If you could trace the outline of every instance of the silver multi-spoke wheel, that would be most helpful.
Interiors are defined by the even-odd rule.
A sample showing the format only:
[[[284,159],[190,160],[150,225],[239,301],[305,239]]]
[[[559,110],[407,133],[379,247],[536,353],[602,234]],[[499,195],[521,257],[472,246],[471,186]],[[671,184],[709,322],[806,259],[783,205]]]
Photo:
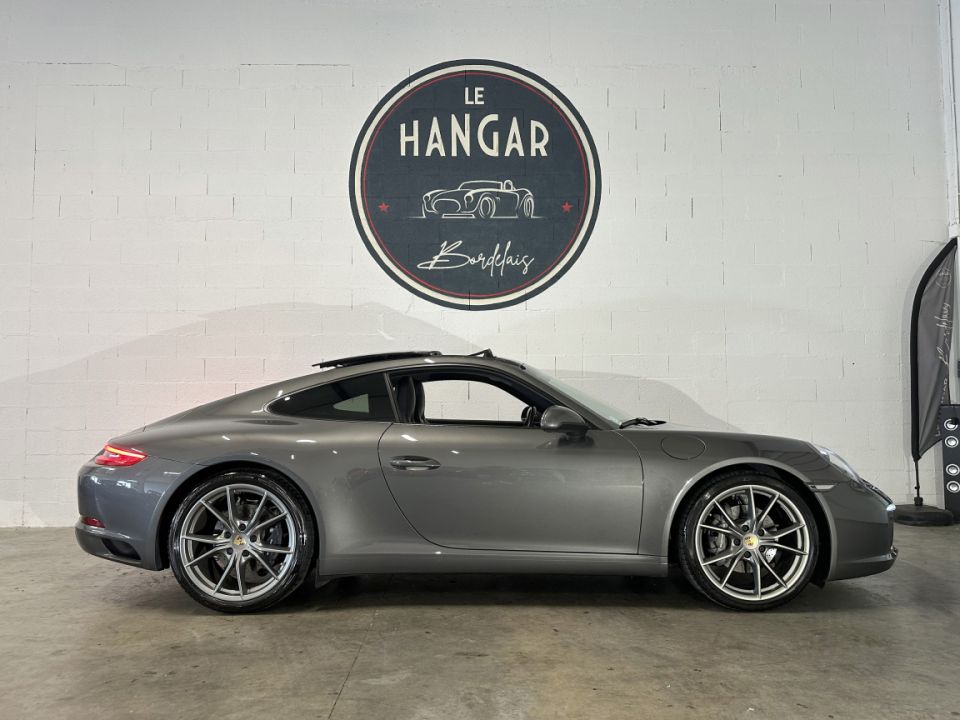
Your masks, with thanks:
[[[811,561],[811,528],[797,504],[785,492],[765,484],[741,484],[723,490],[708,500],[698,515],[694,534],[696,558],[706,579],[725,596],[747,603],[760,603],[776,599],[790,592],[806,582]]]
[[[772,472],[735,469],[717,475],[702,483],[685,501],[678,526],[677,555],[686,579],[704,595],[720,605],[743,610],[764,610],[781,605],[797,596],[815,575],[827,571],[819,562],[821,536],[813,496],[802,487],[775,476]]]
[[[226,603],[249,602],[270,594],[294,572],[298,549],[299,537],[291,508],[275,493],[253,484],[237,483],[217,487],[197,498],[189,507],[179,527],[177,542],[183,573],[196,589],[216,600]]]

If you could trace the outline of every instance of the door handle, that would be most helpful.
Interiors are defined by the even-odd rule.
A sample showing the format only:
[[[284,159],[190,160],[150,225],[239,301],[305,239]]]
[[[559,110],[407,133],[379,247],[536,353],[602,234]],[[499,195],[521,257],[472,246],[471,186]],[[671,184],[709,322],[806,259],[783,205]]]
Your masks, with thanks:
[[[396,469],[405,470],[418,470],[416,469],[427,470],[436,469],[440,467],[440,463],[430,458],[415,456],[404,456],[400,457],[395,457],[390,460],[390,465]]]

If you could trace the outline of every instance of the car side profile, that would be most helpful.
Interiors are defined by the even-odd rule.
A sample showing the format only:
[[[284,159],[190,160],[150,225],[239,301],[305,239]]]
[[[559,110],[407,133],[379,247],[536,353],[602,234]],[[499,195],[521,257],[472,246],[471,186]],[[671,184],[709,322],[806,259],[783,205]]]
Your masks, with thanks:
[[[807,585],[886,571],[895,561],[892,502],[831,451],[800,440],[732,432],[705,431],[634,417],[528,365],[482,353],[462,357],[430,351],[354,357],[323,363],[317,372],[212,402],[113,439],[79,471],[77,539],[84,550],[96,556],[152,570],[170,568],[186,592],[209,608],[231,612],[260,611],[282,600],[308,578],[380,573],[566,573],[664,576],[674,564],[705,597],[727,607],[745,610],[770,609],[795,597]]]
[[[492,180],[476,180],[462,182],[456,189],[434,189],[423,196],[423,217],[462,217],[486,219],[505,218],[534,218],[535,201],[532,193],[529,189],[516,187],[511,180],[500,181]]]

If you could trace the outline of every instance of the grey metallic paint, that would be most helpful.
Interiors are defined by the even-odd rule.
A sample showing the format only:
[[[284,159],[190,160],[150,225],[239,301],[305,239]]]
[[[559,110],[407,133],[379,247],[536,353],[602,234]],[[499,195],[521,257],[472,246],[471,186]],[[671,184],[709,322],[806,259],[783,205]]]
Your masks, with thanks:
[[[643,481],[642,467],[636,448],[616,430],[593,430],[583,441],[571,441],[561,435],[525,427],[430,426],[397,424],[390,428],[380,441],[381,464],[392,494],[410,523],[430,542],[450,548],[566,552],[635,553],[642,511]],[[442,466],[435,470],[399,470],[390,466],[390,458],[413,452],[441,460]]]
[[[77,522],[76,533],[81,546],[92,554],[158,571],[164,567],[165,525],[177,500],[206,471],[238,464],[260,465],[283,473],[302,490],[315,514],[321,541],[317,566],[319,575],[400,572],[554,572],[665,575],[673,522],[684,501],[701,480],[725,468],[761,465],[795,484],[825,519],[830,554],[820,578],[839,579],[883,571],[894,562],[892,514],[888,498],[848,478],[808,443],[797,440],[729,432],[711,432],[670,425],[621,429],[513,364],[499,359],[443,356],[372,363],[311,374],[216,401],[114,439],[114,443],[144,451],[149,459],[128,468],[107,468],[89,462],[79,470],[79,514],[100,518],[107,526],[102,531]],[[355,375],[423,367],[471,367],[513,376],[582,415],[591,429],[581,442],[539,429],[311,420],[273,414],[266,406],[292,392]],[[395,470],[389,459],[410,454],[442,460],[438,470]],[[103,539],[127,542],[139,556],[138,562],[109,551]]]

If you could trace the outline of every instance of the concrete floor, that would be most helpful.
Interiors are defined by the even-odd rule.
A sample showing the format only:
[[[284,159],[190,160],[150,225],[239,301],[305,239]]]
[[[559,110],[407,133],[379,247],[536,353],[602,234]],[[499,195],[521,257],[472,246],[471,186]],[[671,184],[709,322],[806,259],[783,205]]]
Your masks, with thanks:
[[[935,529],[897,528],[901,559],[888,574],[809,589],[789,607],[760,615],[718,610],[674,580],[543,576],[397,576],[340,580],[312,593],[300,593],[277,609],[258,616],[224,616],[203,609],[182,593],[171,574],[136,570],[88,557],[75,546],[71,529],[0,530],[0,718],[257,718],[416,719],[499,718],[947,718],[960,716],[960,525]]]

